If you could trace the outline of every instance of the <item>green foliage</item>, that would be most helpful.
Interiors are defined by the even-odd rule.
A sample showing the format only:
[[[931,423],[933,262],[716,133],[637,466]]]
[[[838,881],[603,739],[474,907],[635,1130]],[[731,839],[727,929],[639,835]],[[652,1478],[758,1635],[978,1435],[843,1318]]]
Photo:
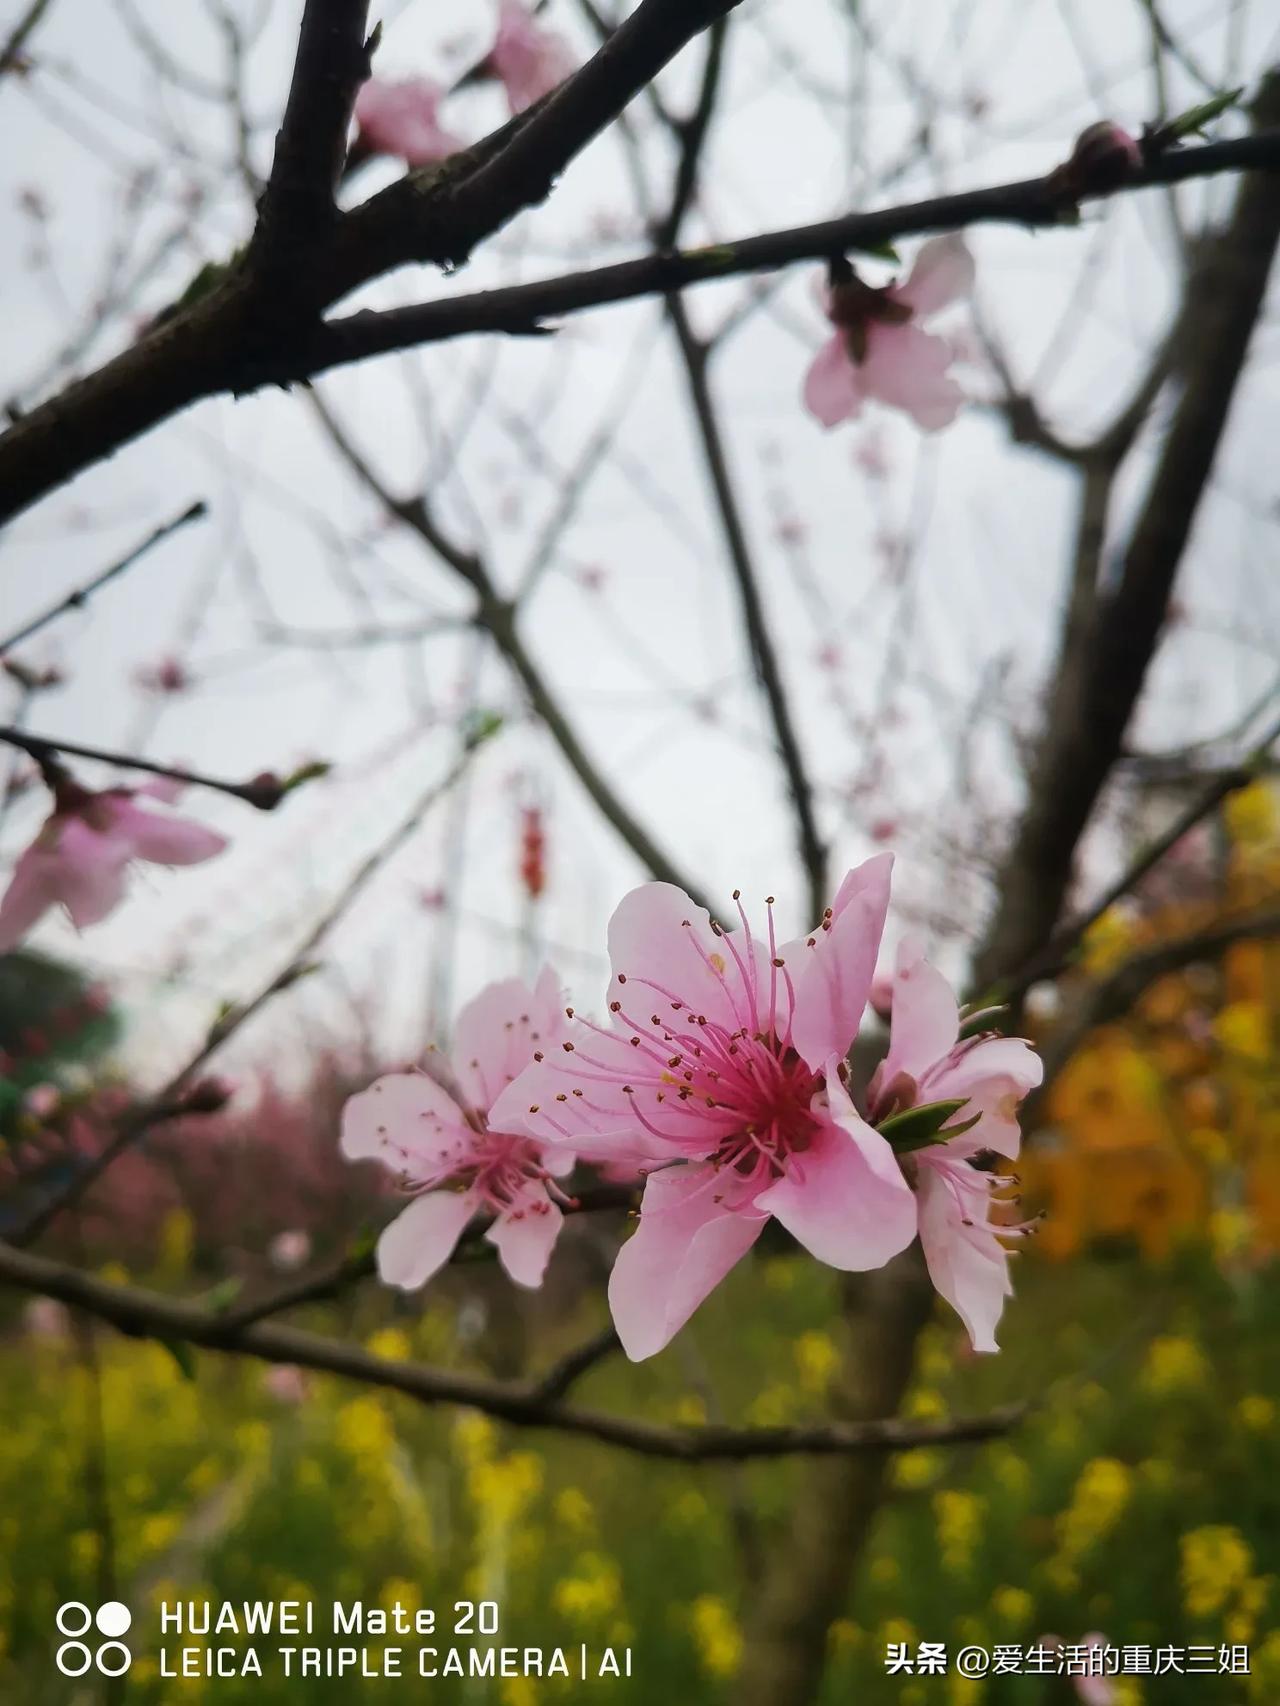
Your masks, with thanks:
[[[635,1677],[598,1686],[632,1706],[731,1706],[749,1602],[735,1540],[735,1509],[746,1501],[770,1550],[789,1545],[792,1500],[808,1470],[800,1461],[694,1471],[391,1396],[208,1353],[183,1368],[166,1349],[98,1331],[117,1580],[137,1614],[129,1698],[139,1706],[206,1696],[218,1706],[290,1706],[302,1696],[284,1678],[166,1682],[156,1672],[157,1600],[313,1599],[326,1617],[333,1598],[451,1610],[456,1599],[496,1598],[502,1607],[501,1640],[510,1645],[632,1645]],[[981,1448],[912,1451],[893,1460],[890,1491],[855,1598],[832,1627],[824,1706],[952,1703],[951,1682],[886,1677],[886,1641],[1027,1642],[1050,1630],[1070,1641],[1099,1628],[1114,1642],[1249,1641],[1259,1654],[1280,1652],[1280,1450],[1275,1349],[1280,1302],[1267,1286],[1233,1286],[1194,1262],[1161,1274],[1129,1260],[1054,1267],[1023,1262],[1001,1357],[973,1359],[953,1318],[942,1314],[926,1333],[908,1413],[927,1418],[1032,1395],[1046,1402],[1018,1432]],[[53,1703],[52,1613],[67,1598],[94,1600],[102,1544],[86,1479],[91,1378],[73,1338],[7,1333],[0,1344],[0,1699]],[[785,1255],[747,1264],[708,1302],[682,1350],[638,1367],[616,1358],[588,1376],[580,1401],[672,1422],[704,1420],[707,1382],[726,1416],[761,1425],[818,1419],[840,1355],[834,1276],[817,1265]],[[380,1355],[475,1367],[458,1342],[459,1277],[412,1316],[372,1285],[353,1300],[315,1312],[315,1325],[351,1334]],[[440,1680],[432,1699],[520,1706],[574,1696],[552,1683],[487,1683],[481,1692]],[[1231,1680],[1161,1677],[1160,1704],[1272,1700]],[[1041,1680],[1006,1678],[962,1698],[995,1706],[1049,1706]],[[376,1701],[406,1682],[308,1682],[308,1703]],[[534,1362],[541,1367],[599,1324],[592,1305],[544,1332]]]

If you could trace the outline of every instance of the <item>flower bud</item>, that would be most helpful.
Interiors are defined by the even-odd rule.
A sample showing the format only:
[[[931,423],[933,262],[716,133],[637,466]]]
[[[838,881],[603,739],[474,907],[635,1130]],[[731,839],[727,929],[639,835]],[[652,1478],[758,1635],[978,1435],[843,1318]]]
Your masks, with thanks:
[[[1076,199],[1086,195],[1115,189],[1125,182],[1144,162],[1140,143],[1120,126],[1108,119],[1089,125],[1077,138],[1071,156],[1049,176],[1055,186]]]

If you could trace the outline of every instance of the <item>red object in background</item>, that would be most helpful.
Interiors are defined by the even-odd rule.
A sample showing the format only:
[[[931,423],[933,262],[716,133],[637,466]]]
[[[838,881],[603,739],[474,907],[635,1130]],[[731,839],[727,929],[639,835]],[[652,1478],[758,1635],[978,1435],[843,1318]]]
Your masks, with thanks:
[[[541,808],[536,806],[521,807],[520,862],[518,873],[529,898],[536,901],[544,891],[546,882],[546,866],[545,862],[546,842]]]

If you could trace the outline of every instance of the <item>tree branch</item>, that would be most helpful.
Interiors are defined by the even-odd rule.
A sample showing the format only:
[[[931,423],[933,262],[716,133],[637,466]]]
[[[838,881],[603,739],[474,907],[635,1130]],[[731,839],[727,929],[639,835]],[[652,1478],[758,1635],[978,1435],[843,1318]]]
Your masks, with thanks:
[[[153,1097],[131,1109],[121,1120],[111,1141],[67,1181],[61,1192],[38,1208],[11,1238],[13,1245],[24,1246],[35,1240],[67,1207],[71,1206],[144,1131],[168,1114],[195,1073],[276,994],[294,985],[312,968],[312,956],[325,937],[376,873],[417,828],[431,808],[453,788],[487,735],[470,742],[445,777],[429,785],[387,837],[371,852],[348,879],[280,971],[263,984],[252,998],[225,1011],[190,1058]]]
[[[334,196],[347,153],[347,136],[356,90],[369,73],[369,52],[365,44],[368,0],[305,0],[288,100],[276,141],[271,173],[259,204],[259,215],[247,257],[247,267],[261,285],[264,302],[277,292],[290,304],[312,299],[318,309],[323,292],[315,296],[314,260],[327,247],[339,215]],[[282,310],[285,302],[272,303],[275,314]]]
[[[427,1405],[451,1404],[474,1409],[512,1424],[575,1434],[648,1456],[689,1463],[867,1452],[876,1454],[993,1437],[1015,1426],[1025,1413],[1022,1406],[1007,1407],[979,1416],[927,1422],[886,1419],[813,1426],[748,1429],[714,1426],[680,1428],[634,1420],[604,1412],[562,1406],[540,1394],[536,1385],[516,1385],[378,1357],[360,1348],[308,1332],[267,1323],[231,1328],[215,1313],[138,1288],[110,1284],[70,1267],[0,1242],[0,1280],[71,1304],[133,1336],[192,1345],[325,1372],[402,1394]]]
[[[332,443],[349,467],[393,514],[412,531],[477,594],[473,622],[482,627],[522,684],[531,705],[593,803],[653,878],[680,886],[701,905],[707,905],[698,888],[677,867],[614,790],[603,771],[589,755],[519,633],[514,604],[500,597],[484,562],[476,553],[460,546],[440,529],[424,497],[401,497],[392,493],[322,399],[313,395],[312,404]]]
[[[1062,655],[1051,698],[1052,710],[1030,780],[1028,806],[1001,872],[998,909],[974,968],[978,989],[1025,987],[1046,965],[1046,951],[1070,884],[1077,846],[1121,749],[1157,646],[1177,571],[1223,434],[1280,237],[1280,196],[1266,176],[1242,178],[1230,222],[1218,236],[1202,242],[1181,318],[1184,381],[1146,497],[1121,558],[1115,589],[1096,603],[1085,628]],[[1256,126],[1280,120],[1280,72],[1265,79],[1253,112]],[[1073,942],[1090,919],[1069,926]]]
[[[255,377],[252,384],[293,382],[368,357],[475,333],[528,333],[544,320],[731,277],[773,271],[801,261],[820,261],[847,250],[872,250],[903,238],[988,224],[1015,224],[1030,229],[1060,227],[1076,206],[1045,176],[767,233],[699,249],[656,254],[606,267],[395,309],[361,312],[332,319],[312,333],[294,363],[284,359],[277,371]],[[1087,199],[1105,199],[1140,189],[1228,171],[1280,171],[1280,129],[1192,148],[1168,150],[1116,189],[1092,192]]]
[[[1141,881],[1183,837],[1233,793],[1249,785],[1265,770],[1276,742],[1280,740],[1280,718],[1276,719],[1250,753],[1238,764],[1221,772],[1168,826],[1145,847],[1092,905],[1069,920],[1019,972],[995,986],[1000,1001],[1017,1002],[1036,981],[1061,971],[1086,933],[1116,902],[1134,890]]]
[[[268,773],[244,783],[234,783],[141,758],[66,741],[37,736],[12,726],[0,726],[0,741],[25,752],[44,768],[58,768],[55,755],[69,755],[161,776],[189,785],[202,787],[235,797],[261,811],[275,810],[300,778],[286,782]],[[308,775],[319,774],[325,767],[309,768]]]
[[[1027,1127],[1032,1128],[1049,1088],[1093,1030],[1123,1018],[1152,984],[1190,965],[1219,958],[1227,949],[1241,941],[1273,939],[1280,935],[1280,912],[1271,907],[1220,921],[1190,935],[1159,944],[1130,957],[1105,978],[1086,987],[1038,1048],[1044,1067],[1043,1082],[1024,1104],[1022,1118]]]
[[[222,281],[112,361],[28,413],[0,437],[0,522],[174,413],[205,396],[296,382],[377,355],[472,333],[527,333],[544,319],[732,276],[764,271],[912,236],[986,223],[1014,223],[1030,228],[1059,226],[1074,208],[1048,176],[755,236],[699,250],[653,255],[618,265],[393,310],[365,311],[298,329],[295,337],[268,351],[246,333],[254,301],[243,270],[232,268]],[[325,287],[331,301],[399,262],[414,259],[405,234],[423,224],[449,231],[447,208],[470,205],[454,175],[443,168],[409,177],[339,220],[335,241],[343,260]],[[1165,150],[1115,190],[1091,192],[1091,199],[1227,171],[1280,169],[1280,129],[1191,148]],[[414,196],[433,205],[431,220],[413,218]],[[619,110],[635,90],[629,87],[615,91]],[[647,0],[628,22],[632,23],[659,1]],[[548,99],[548,107],[572,87],[573,79]]]
[[[122,558],[38,616],[30,620],[7,638],[0,640],[0,658],[31,637],[68,610],[84,608],[94,594],[132,566],[155,546],[193,521],[204,519],[208,513],[208,505],[199,499],[179,515],[156,529]]]

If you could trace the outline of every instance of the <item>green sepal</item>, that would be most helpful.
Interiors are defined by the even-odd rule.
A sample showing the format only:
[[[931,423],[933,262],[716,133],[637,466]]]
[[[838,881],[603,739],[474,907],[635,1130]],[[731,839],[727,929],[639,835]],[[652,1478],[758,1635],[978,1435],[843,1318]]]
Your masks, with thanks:
[[[1245,91],[1243,86],[1222,92],[1174,117],[1158,128],[1158,140],[1163,147],[1178,142],[1190,135],[1202,133],[1207,125],[1237,104]]]
[[[876,1128],[898,1155],[925,1147],[944,1144],[954,1137],[972,1128],[980,1118],[980,1113],[960,1125],[947,1125],[953,1116],[968,1103],[968,1097],[921,1104],[890,1116]]]

